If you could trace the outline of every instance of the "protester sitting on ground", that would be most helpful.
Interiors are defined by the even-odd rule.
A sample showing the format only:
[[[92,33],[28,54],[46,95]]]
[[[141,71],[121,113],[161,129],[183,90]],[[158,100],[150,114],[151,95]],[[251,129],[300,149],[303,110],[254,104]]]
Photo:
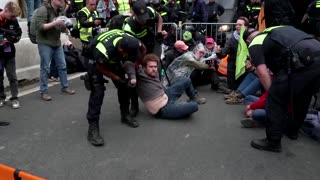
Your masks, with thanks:
[[[233,91],[228,95],[225,95],[226,103],[229,104],[242,104],[244,100],[243,98],[249,95],[254,95],[262,88],[260,80],[257,76],[254,70],[254,68],[251,64],[250,61],[247,61],[247,70],[249,71],[242,82],[241,83],[237,90]]]
[[[216,70],[217,70],[218,66],[217,60],[218,60],[214,50],[215,43],[213,39],[214,38],[207,38],[206,43],[206,54],[203,59],[202,57],[201,62],[202,62],[209,65],[209,66],[213,68],[207,69],[196,69],[191,73],[190,78],[194,87],[196,88],[196,87],[204,85],[211,84],[211,90],[215,90],[219,93],[229,93],[232,91],[226,87],[221,81],[219,76]],[[208,50],[210,51],[208,53],[207,49]]]
[[[200,43],[194,48],[193,52],[189,51],[190,52],[185,53],[174,60],[168,67],[166,71],[167,73],[168,79],[164,79],[164,84],[165,86],[169,85],[169,81],[172,85],[173,84],[179,81],[182,77],[189,78],[191,74],[194,69],[206,70],[215,68],[210,64],[206,64],[200,60],[204,57],[206,51],[204,45]]]
[[[174,60],[175,59],[180,56],[187,52],[189,47],[183,42],[183,41],[179,40],[175,42],[174,47],[173,49],[167,51],[166,54],[164,61],[165,61],[165,65],[164,63],[165,68],[169,68],[168,67]]]
[[[144,104],[149,113],[153,115],[158,118],[171,119],[179,119],[184,118],[190,115],[198,110],[198,104],[202,104],[206,101],[204,98],[200,98],[196,91],[194,89],[189,78],[183,78],[165,90],[159,79],[158,74],[159,76],[158,70],[159,58],[154,54],[147,54],[144,58],[141,66],[139,66],[137,76],[138,79],[137,84],[137,91],[140,98]],[[184,91],[191,101],[184,103],[178,103],[176,102]]]
[[[185,31],[183,34],[183,42],[190,48],[188,49],[192,51],[197,44],[196,42],[192,37],[192,35],[190,31]]]
[[[267,94],[267,92],[265,92],[260,98],[256,96],[250,95],[245,97],[245,102],[246,108],[245,110],[246,118],[244,118],[240,121],[243,127],[246,128],[251,128],[260,127],[264,125],[266,116],[265,106]]]
[[[236,65],[236,59],[237,55],[238,43],[240,36],[240,30],[243,25],[246,29],[248,27],[249,23],[248,19],[244,17],[239,17],[236,22],[236,29],[233,33],[232,37],[228,40],[227,41],[224,48],[222,48],[218,47],[216,52],[219,59],[223,58],[229,54],[228,61],[227,73],[228,75],[228,85],[231,90],[236,90],[240,84],[244,77],[244,76],[239,77],[237,80],[235,79]]]

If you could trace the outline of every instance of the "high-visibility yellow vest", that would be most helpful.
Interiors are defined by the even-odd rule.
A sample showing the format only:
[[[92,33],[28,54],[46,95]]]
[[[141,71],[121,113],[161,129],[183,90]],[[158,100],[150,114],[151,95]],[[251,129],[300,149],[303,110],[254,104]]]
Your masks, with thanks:
[[[131,26],[130,25],[130,21],[131,21],[133,17],[130,17],[126,19],[123,26],[123,31],[126,33],[130,34],[135,37],[139,39],[143,38],[144,37],[148,34],[148,27],[144,28],[141,32],[135,32],[133,31]],[[156,18],[156,11],[152,8],[148,6],[147,8],[152,12],[154,18],[155,16]]]
[[[316,4],[316,8],[320,8],[320,0],[317,0]]]
[[[269,32],[270,32],[274,29],[281,27],[284,27],[282,26],[272,26],[274,27],[270,27],[266,29],[260,34],[255,37],[254,38],[250,44],[248,48],[252,47],[250,46],[258,45],[262,45],[265,39]]]
[[[85,28],[80,26],[82,25],[80,24],[79,19],[77,23],[78,28],[80,31],[80,38],[82,41],[89,42],[89,38],[93,36],[93,27]],[[84,7],[78,12],[82,11],[86,14],[88,21],[89,22],[93,22],[94,20],[94,19],[87,7]],[[98,17],[98,14],[96,10],[92,13],[94,13],[95,17]]]
[[[128,12],[130,11],[130,7],[129,0],[117,0],[117,2],[119,6],[118,5],[118,10],[119,14],[123,14],[124,12]]]
[[[106,43],[113,38],[112,44],[115,49],[117,42],[123,38],[123,36],[124,32],[122,30],[114,29],[115,30],[108,31],[103,33],[99,35],[97,39],[98,41],[97,46],[96,44],[96,49],[98,49],[106,58],[110,64],[116,63],[117,62],[113,59],[109,57],[108,53],[108,49],[106,47]],[[109,50],[110,52],[110,49]]]

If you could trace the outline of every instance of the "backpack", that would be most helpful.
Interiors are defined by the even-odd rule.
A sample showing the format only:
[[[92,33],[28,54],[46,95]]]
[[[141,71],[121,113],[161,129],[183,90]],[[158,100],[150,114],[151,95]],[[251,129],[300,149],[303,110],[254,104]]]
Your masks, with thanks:
[[[28,35],[30,40],[33,44],[37,44],[36,35],[38,30],[36,28],[36,19],[37,13],[39,9],[38,7],[33,13],[31,18],[31,22],[29,23],[28,24]],[[47,9],[47,24],[49,21],[49,14]]]

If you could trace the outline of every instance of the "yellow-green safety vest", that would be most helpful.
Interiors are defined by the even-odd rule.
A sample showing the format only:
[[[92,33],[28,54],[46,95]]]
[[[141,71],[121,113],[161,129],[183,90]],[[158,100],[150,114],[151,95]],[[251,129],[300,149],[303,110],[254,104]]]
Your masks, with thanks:
[[[270,32],[274,29],[279,28],[284,26],[274,26],[272,27],[266,28],[265,30],[261,32],[262,33],[258,35],[253,39],[248,48],[252,47],[250,46],[258,45],[262,45],[265,39],[269,32]]]
[[[80,38],[82,41],[89,42],[89,38],[93,36],[93,27],[85,28],[81,27],[81,25],[79,21],[79,19],[77,24],[79,31],[80,29]],[[84,7],[78,12],[83,11],[85,13],[88,19],[88,22],[93,22],[94,20],[92,16],[91,17],[91,12],[89,11],[87,7]],[[98,16],[98,14],[96,10],[92,13],[94,13],[97,18]]]
[[[148,28],[146,28],[141,32],[137,33],[132,31],[134,30],[131,29],[131,27],[127,21],[130,19],[128,17],[125,21],[123,28],[123,31],[128,33],[139,39],[140,39],[147,35],[148,33]],[[153,13],[154,17],[156,16],[155,10],[152,8],[148,6],[147,8]]]
[[[320,8],[320,0],[317,0],[316,4],[316,8]]]
[[[130,7],[129,0],[117,0],[118,6],[119,4],[118,10],[119,14],[123,14],[123,13],[128,11],[128,12],[130,11]]]
[[[115,30],[108,31],[103,33],[99,35],[97,39],[98,41],[97,46],[96,44],[96,49],[97,49],[108,59],[108,63],[109,63],[113,64],[117,62],[116,61],[112,59],[109,58],[108,54],[108,50],[105,45],[107,41],[108,41],[113,38],[116,37],[112,42],[113,46],[115,47],[118,41],[122,39],[123,37],[124,32],[122,30],[114,29]],[[115,36],[119,36],[117,37]]]

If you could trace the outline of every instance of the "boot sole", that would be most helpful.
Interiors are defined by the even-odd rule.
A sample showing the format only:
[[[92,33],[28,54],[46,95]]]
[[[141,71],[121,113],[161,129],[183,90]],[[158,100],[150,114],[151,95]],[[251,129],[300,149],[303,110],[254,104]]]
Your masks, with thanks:
[[[100,143],[98,143],[94,142],[87,138],[87,139],[90,143],[91,144],[95,146],[103,146],[104,144],[104,142]]]
[[[273,148],[265,148],[255,144],[256,143],[251,142],[251,146],[254,148],[261,150],[269,151],[274,152],[280,152],[283,150],[281,148],[277,149]]]

